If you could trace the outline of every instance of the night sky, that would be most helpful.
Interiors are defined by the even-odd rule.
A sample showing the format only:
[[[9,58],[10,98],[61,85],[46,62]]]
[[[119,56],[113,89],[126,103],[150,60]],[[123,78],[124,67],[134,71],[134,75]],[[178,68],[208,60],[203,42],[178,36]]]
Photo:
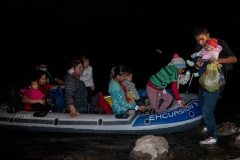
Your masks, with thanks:
[[[36,58],[42,58],[47,60],[48,64],[48,69],[56,74],[62,79],[66,73],[71,59],[83,53],[91,57],[90,63],[93,67],[94,77],[96,88],[106,94],[108,89],[109,75],[111,68],[121,63],[129,66],[133,73],[133,81],[138,89],[145,89],[146,84],[149,77],[171,61],[172,55],[176,52],[185,59],[190,59],[190,55],[193,53],[196,42],[192,34],[193,28],[197,25],[205,25],[208,29],[211,36],[225,40],[238,58],[239,51],[239,39],[240,17],[238,5],[233,3],[229,4],[225,3],[213,5],[207,4],[204,2],[197,4],[181,3],[165,2],[151,3],[153,2],[125,1],[116,0],[108,1],[90,1],[43,0],[25,1],[10,0],[4,1],[3,8],[2,30],[3,36],[1,59],[1,70],[2,74],[1,83],[1,94],[7,92],[13,84],[24,78],[27,73],[31,68]],[[234,64],[234,71],[229,72],[229,83],[227,88],[224,92],[229,93],[233,89],[240,89],[238,81],[236,77],[239,72],[239,63]],[[190,91],[195,92],[198,87],[196,78],[191,85]],[[162,54],[156,52],[156,48],[162,50]],[[182,91],[185,91],[186,86],[183,86]],[[235,97],[232,93],[230,97]]]

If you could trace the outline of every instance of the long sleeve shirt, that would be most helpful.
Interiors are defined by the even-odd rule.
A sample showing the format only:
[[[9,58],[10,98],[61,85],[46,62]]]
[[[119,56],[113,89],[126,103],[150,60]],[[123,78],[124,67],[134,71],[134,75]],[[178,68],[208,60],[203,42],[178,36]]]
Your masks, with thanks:
[[[149,86],[157,90],[164,90],[167,85],[171,83],[172,83],[172,89],[174,93],[175,97],[177,100],[181,100],[181,98],[178,91],[178,83],[177,85],[178,79],[178,72],[177,68],[173,65],[168,65],[161,69],[154,75],[152,75],[148,83]]]
[[[86,109],[87,109],[88,105],[87,96],[87,90],[85,85],[84,82],[78,79],[74,76],[69,73],[67,73],[64,78],[65,79],[64,84],[65,82],[65,97],[67,109],[69,110],[69,105],[74,105],[74,106],[78,112],[80,112]]]
[[[90,66],[88,66],[88,68],[84,70],[81,76],[80,75],[80,80],[84,81],[84,82],[86,86],[86,87],[90,87],[94,86],[93,75],[93,68]]]
[[[122,83],[126,86],[127,90],[128,90],[132,91],[134,95],[134,99],[137,100],[141,99],[140,98],[139,94],[138,93],[134,83],[132,82],[130,82],[126,80]]]
[[[123,90],[119,84],[115,81],[112,78],[109,84],[109,88],[108,91],[111,96],[113,103],[113,104],[112,108],[116,115],[117,114],[123,114],[125,113],[130,109],[136,110],[137,106],[136,104],[131,104],[126,101],[125,95]]]

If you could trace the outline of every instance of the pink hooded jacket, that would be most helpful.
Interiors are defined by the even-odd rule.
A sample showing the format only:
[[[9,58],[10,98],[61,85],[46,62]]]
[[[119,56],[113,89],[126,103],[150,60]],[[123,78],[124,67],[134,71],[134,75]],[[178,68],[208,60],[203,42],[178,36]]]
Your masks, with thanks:
[[[29,98],[35,100],[41,99],[45,96],[44,95],[40,90],[36,89],[30,89],[25,88],[21,89],[21,91],[22,93],[26,93]]]
[[[203,58],[201,59],[211,60],[212,59],[217,60],[220,52],[221,52],[222,48],[220,45],[217,45],[217,47],[210,51],[208,51],[203,48],[202,49],[200,52],[201,53],[197,56],[201,56]]]

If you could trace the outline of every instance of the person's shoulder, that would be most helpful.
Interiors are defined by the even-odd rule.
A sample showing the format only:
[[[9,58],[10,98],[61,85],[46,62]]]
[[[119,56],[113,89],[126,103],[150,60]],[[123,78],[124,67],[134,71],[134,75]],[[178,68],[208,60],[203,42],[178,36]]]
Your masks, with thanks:
[[[197,52],[201,51],[203,47],[201,45],[197,44],[195,46],[195,52]]]
[[[72,75],[68,72],[67,73],[64,77],[64,80],[67,81],[74,79],[74,76]]]
[[[223,40],[219,38],[215,38],[218,40],[218,45],[220,45],[222,47],[226,45],[227,44],[226,41]]]
[[[111,79],[109,83],[109,86],[111,86],[115,88],[120,88],[120,86],[117,82],[112,79]]]
[[[87,70],[91,72],[93,69],[93,67],[89,65],[87,69]]]
[[[163,68],[164,70],[167,69],[173,70],[176,71],[177,69],[175,65],[171,64],[172,65],[168,65]]]

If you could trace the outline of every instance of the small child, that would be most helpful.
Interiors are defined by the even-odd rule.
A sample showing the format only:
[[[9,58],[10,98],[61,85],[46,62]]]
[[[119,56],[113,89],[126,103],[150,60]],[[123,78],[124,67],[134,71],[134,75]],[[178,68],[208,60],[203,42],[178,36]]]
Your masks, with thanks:
[[[201,59],[205,60],[203,64],[196,73],[192,74],[195,76],[193,77],[197,77],[201,75],[205,72],[208,63],[209,65],[210,61],[216,61],[218,58],[220,51],[221,53],[222,48],[219,44],[218,46],[218,40],[215,38],[211,38],[213,39],[208,40],[205,45],[200,52],[194,53],[190,56],[194,59],[191,61],[187,60],[186,64],[187,63],[190,66],[194,66],[199,58],[203,58]]]
[[[82,80],[85,84],[88,92],[87,99],[89,104],[90,104],[92,95],[95,88],[93,77],[93,70],[92,66],[89,65],[89,59],[91,59],[87,56],[81,56],[82,61],[83,59],[84,64],[83,68],[84,70],[81,76],[80,75],[80,80]],[[70,70],[69,68],[68,73],[72,74],[74,72],[71,68]]]
[[[137,105],[143,105],[141,102],[141,100],[136,88],[134,82],[133,84],[132,79],[133,75],[131,71],[129,71],[124,82],[123,83],[126,87],[129,92],[130,95],[128,96],[132,98],[130,99],[133,99]]]
[[[39,100],[44,98],[46,96],[38,89],[38,85],[37,78],[35,77],[31,77],[27,82],[26,87],[20,90],[22,94],[23,93],[26,93],[29,98],[35,100]],[[47,112],[52,110],[52,107],[46,103],[45,105],[44,105],[40,103],[36,103],[34,104],[25,104],[24,109],[25,110],[43,111],[47,111]]]

